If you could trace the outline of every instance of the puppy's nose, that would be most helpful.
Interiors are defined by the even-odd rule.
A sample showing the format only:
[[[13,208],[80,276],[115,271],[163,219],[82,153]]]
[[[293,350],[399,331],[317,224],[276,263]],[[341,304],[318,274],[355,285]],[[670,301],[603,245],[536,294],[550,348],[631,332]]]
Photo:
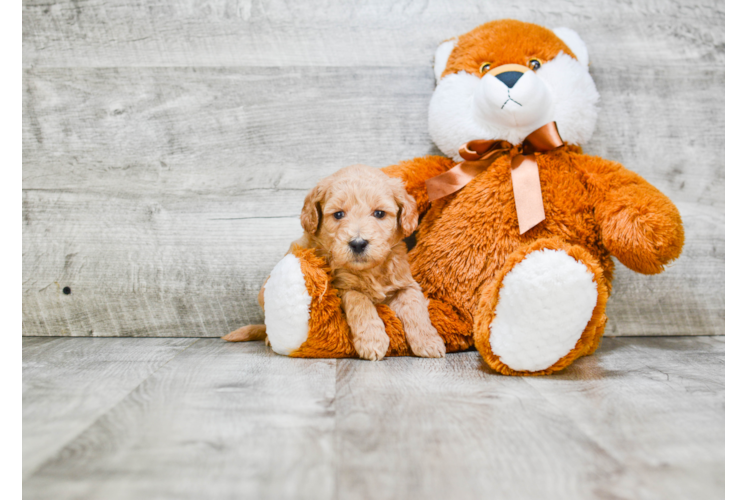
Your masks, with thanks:
[[[350,247],[354,253],[359,254],[363,253],[366,248],[368,244],[368,241],[360,238],[357,238],[350,241],[349,244]]]
[[[512,88],[516,83],[523,75],[523,73],[516,71],[505,71],[507,72],[500,73],[496,75],[496,78],[506,85],[508,88]]]

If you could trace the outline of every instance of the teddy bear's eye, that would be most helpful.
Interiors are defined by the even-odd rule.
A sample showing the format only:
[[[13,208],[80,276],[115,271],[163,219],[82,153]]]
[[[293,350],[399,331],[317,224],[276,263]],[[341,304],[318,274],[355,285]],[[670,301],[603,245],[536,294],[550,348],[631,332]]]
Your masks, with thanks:
[[[491,63],[487,62],[483,62],[480,67],[480,71],[481,73],[485,73],[487,71],[491,68]]]
[[[528,67],[534,71],[540,68],[541,66],[541,62],[537,59],[533,58],[527,63]]]

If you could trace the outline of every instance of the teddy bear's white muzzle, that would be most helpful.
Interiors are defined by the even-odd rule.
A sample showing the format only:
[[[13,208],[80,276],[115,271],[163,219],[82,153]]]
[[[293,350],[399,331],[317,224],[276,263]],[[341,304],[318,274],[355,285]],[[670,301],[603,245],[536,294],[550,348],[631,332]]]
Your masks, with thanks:
[[[487,126],[518,127],[536,129],[552,120],[553,112],[553,100],[547,85],[533,71],[527,71],[510,87],[498,78],[492,75],[487,75],[482,78],[475,95],[474,106],[475,118]]]

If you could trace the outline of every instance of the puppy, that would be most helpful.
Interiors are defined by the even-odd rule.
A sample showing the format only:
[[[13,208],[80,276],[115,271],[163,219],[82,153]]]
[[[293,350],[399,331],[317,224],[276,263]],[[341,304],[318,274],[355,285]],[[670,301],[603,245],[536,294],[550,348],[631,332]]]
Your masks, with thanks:
[[[417,227],[418,217],[415,200],[407,193],[399,180],[391,178],[378,169],[362,165],[354,165],[345,168],[319,182],[306,197],[301,215],[301,223],[305,234],[293,244],[308,248],[313,248],[319,256],[325,259],[332,271],[333,285],[338,291],[350,330],[354,347],[362,359],[381,360],[389,348],[389,338],[375,308],[375,304],[387,304],[402,322],[408,344],[415,355],[423,357],[442,357],[446,354],[444,342],[430,322],[426,299],[411,274],[403,238],[411,234]],[[230,341],[259,340],[265,336],[264,325],[249,325],[222,338]],[[263,307],[264,284],[258,300]]]

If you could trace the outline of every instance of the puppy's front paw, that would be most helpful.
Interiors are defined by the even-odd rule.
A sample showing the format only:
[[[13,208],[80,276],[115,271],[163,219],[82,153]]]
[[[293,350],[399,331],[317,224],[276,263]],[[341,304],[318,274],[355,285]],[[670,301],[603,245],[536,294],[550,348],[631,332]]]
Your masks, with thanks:
[[[417,356],[434,358],[445,357],[446,351],[445,343],[434,327],[432,327],[416,334],[407,335],[407,339],[412,352]]]
[[[375,361],[383,359],[389,347],[389,338],[385,331],[383,323],[379,325],[372,325],[365,329],[356,333],[353,339],[354,347],[360,358]]]

